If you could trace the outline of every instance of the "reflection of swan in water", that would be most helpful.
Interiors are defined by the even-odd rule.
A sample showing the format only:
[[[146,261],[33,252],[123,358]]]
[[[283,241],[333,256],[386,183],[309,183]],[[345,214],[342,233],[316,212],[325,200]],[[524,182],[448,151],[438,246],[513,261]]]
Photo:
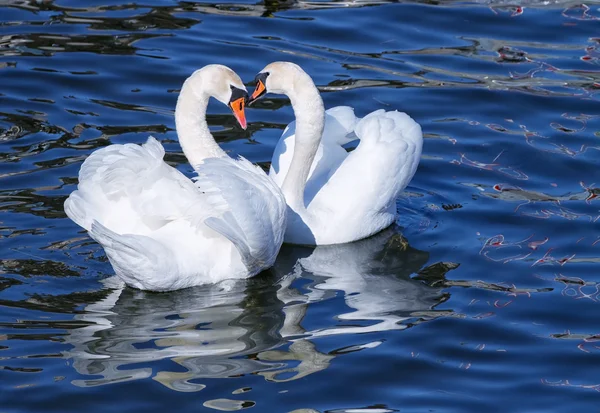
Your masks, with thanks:
[[[405,328],[404,320],[415,317],[415,312],[427,311],[444,299],[439,291],[409,277],[427,262],[428,254],[412,248],[395,229],[389,229],[371,238],[351,244],[307,248],[292,246],[284,248],[273,270],[248,280],[228,281],[219,284],[160,294],[151,293],[125,288],[114,278],[105,280],[107,287],[114,288],[103,300],[89,305],[76,318],[87,326],[70,331],[65,341],[73,347],[66,354],[79,374],[92,377],[72,381],[77,386],[91,386],[151,377],[169,388],[179,391],[198,391],[205,387],[195,379],[232,377],[256,372],[272,382],[294,380],[327,368],[331,360],[339,354],[376,346],[378,342],[322,353],[313,338],[335,334],[352,334]],[[310,332],[302,325],[311,303],[342,297],[350,311],[343,314],[333,313],[328,326]],[[328,320],[319,320],[320,326]],[[169,362],[180,364],[177,368]]]
[[[405,238],[398,233],[396,228],[390,228],[370,238],[349,244],[321,246],[316,248],[305,258],[295,259],[304,248],[284,245],[274,270],[282,270],[286,263],[294,265],[291,275],[282,280],[282,287],[278,293],[279,299],[285,303],[286,323],[285,327],[290,335],[299,334],[315,337],[337,334],[363,333],[407,328],[403,321],[414,316],[415,312],[428,310],[442,299],[440,292],[410,278],[410,275],[418,271],[427,261],[428,253],[411,248]],[[310,303],[334,297],[338,292],[343,295],[346,305],[352,309],[347,313],[335,315],[341,324],[314,331],[293,330],[300,326],[300,315]],[[299,277],[313,280],[308,286],[302,287],[309,291],[302,293],[292,287],[293,281]],[[289,320],[294,320],[292,325],[286,325]]]
[[[202,384],[190,383],[188,379],[229,377],[250,372],[259,371],[277,366],[248,358],[230,358],[250,354],[282,344],[277,329],[281,316],[277,316],[282,303],[270,308],[274,314],[268,314],[247,300],[247,280],[235,280],[168,293],[156,294],[126,288],[115,277],[105,280],[106,286],[115,289],[104,299],[85,308],[86,312],[75,317],[91,325],[72,331],[65,341],[75,347],[66,354],[74,360],[73,365],[80,374],[103,376],[99,379],[76,380],[72,383],[81,386],[90,386],[152,377],[166,386],[179,391],[195,391],[204,388]],[[178,373],[162,371],[154,375],[152,367],[136,367],[128,370],[127,365],[170,359],[186,368],[190,372]],[[254,298],[260,303],[261,295],[257,288]]]

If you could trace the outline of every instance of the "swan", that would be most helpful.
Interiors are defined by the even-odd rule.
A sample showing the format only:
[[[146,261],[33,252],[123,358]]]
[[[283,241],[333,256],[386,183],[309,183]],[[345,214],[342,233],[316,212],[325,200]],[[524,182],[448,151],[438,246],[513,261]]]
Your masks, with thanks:
[[[163,161],[164,147],[151,136],[145,144],[111,145],[93,152],[80,167],[78,188],[65,201],[64,208],[68,217],[87,231],[103,247],[116,274],[129,286],[143,290],[168,291],[229,279],[248,278],[273,265],[283,240],[286,216],[285,200],[278,186],[258,167],[241,157],[235,160],[226,155],[211,135],[205,117],[208,101],[211,96],[230,107],[242,128],[246,128],[244,109],[248,94],[239,76],[226,66],[208,65],[194,72],[184,83],[178,98],[175,115],[178,138],[185,155],[198,175],[193,181]]]
[[[297,65],[289,62],[275,62],[266,66],[256,77],[256,87],[250,99],[249,105],[268,92],[288,95],[297,119],[286,127],[275,149],[269,175],[281,188],[288,206],[288,218],[284,242],[294,244],[321,245],[345,243],[365,238],[382,230],[394,223],[396,215],[396,199],[415,174],[421,155],[423,140],[421,126],[404,112],[377,110],[360,119],[355,116],[353,108],[345,106],[334,107],[326,112],[318,90],[309,75]],[[343,145],[360,138],[359,146],[348,154]]]

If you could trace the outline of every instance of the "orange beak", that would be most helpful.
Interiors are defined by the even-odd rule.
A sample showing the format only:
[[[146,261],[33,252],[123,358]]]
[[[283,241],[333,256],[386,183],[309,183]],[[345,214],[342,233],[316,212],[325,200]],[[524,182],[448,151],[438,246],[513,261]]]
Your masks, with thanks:
[[[258,80],[254,91],[250,98],[250,102],[252,102],[257,99],[266,92],[266,88],[264,83],[260,80]]]
[[[245,98],[241,97],[229,103],[229,105],[236,119],[241,127],[245,130],[247,126],[244,109],[245,105]]]

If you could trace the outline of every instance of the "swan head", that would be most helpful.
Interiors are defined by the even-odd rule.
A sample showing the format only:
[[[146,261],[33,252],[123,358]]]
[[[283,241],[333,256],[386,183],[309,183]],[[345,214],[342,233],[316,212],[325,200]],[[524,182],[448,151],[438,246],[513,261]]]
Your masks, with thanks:
[[[190,83],[195,94],[199,95],[206,94],[216,99],[230,108],[239,124],[245,130],[247,126],[244,109],[248,101],[248,93],[241,79],[233,70],[224,65],[210,64],[198,70],[187,80],[192,82]]]
[[[256,84],[255,89],[248,102],[249,105],[267,93],[272,93],[289,95],[302,84],[298,80],[300,79],[306,81],[307,77],[312,85],[312,81],[300,66],[290,62],[273,62],[268,65],[256,75],[255,80]]]

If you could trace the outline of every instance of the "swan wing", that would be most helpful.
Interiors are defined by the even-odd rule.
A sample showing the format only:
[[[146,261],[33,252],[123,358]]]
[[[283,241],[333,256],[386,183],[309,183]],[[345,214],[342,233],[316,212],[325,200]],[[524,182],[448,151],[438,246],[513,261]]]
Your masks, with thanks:
[[[237,160],[227,157],[207,159],[198,170],[198,177],[195,183],[201,191],[211,196],[214,202],[228,205],[227,210],[219,216],[210,217],[205,220],[206,225],[229,239],[237,248],[248,271],[253,274],[271,266],[274,262],[283,241],[286,219],[286,203],[280,189],[261,169],[242,157]]]
[[[423,135],[420,125],[404,112],[378,110],[366,116],[359,121],[354,131],[360,140],[360,144],[351,156],[353,155],[352,163],[363,162],[366,168],[373,170],[368,183],[371,187],[371,199],[376,200],[372,207],[376,212],[384,209],[391,204],[393,205],[400,194],[408,185],[416,172],[421,157],[423,141]]]
[[[357,139],[357,136],[353,133],[357,123],[360,119],[355,116],[354,112],[354,108],[347,106],[338,106],[328,109],[326,112],[325,124],[323,133],[322,142],[327,143],[335,143],[341,146]]]
[[[287,125],[275,147],[269,171],[270,178],[280,187],[281,187],[289,169],[294,152],[295,142],[295,133],[296,121],[293,121]]]
[[[65,202],[65,211],[72,220],[89,231],[91,237],[102,245],[117,275],[128,284],[137,288],[151,290],[171,290],[228,278],[238,278],[253,275],[272,263],[281,245],[285,220],[285,203],[279,189],[260,171],[247,161],[234,161],[228,158],[208,159],[199,169],[200,175],[195,183],[180,172],[163,162],[164,148],[153,138],[149,138],[145,145],[112,145],[94,152],[82,165],[78,187]]]
[[[360,140],[358,147],[345,158],[318,191],[308,206],[308,210],[323,221],[346,222],[340,237],[351,241],[373,234],[391,223],[395,212],[395,200],[410,181],[415,174],[421,155],[423,139],[420,125],[406,114],[395,111],[389,112],[378,110],[362,118],[356,125],[354,132]]]
[[[189,207],[202,201],[193,182],[180,172],[163,162],[164,148],[155,138],[151,137],[142,146],[135,144],[112,145],[93,152],[84,162],[80,170],[78,189],[71,194],[65,203],[65,211],[70,218],[79,225],[89,231],[94,221],[121,233],[135,233],[147,235],[171,221],[185,216]]]
[[[77,224],[89,231],[90,236],[102,245],[117,275],[129,285],[142,289],[153,290],[170,290],[210,281],[216,261],[221,259],[226,264],[232,261],[231,255],[227,250],[229,242],[216,234],[204,224],[204,220],[227,209],[200,193],[194,183],[180,172],[163,162],[164,149],[158,141],[151,137],[142,145],[130,144],[112,145],[93,152],[84,162],[80,170],[78,188],[67,199],[64,206],[66,214]]]
[[[94,240],[102,245],[116,274],[127,284],[139,289],[158,291],[165,291],[180,288],[179,284],[186,286],[181,277],[176,258],[170,248],[166,248],[161,242],[149,236],[134,234],[119,234],[102,225],[97,221],[93,221],[89,233]]]
[[[359,119],[354,114],[354,109],[348,106],[339,106],[326,110],[325,123],[322,139],[312,164],[307,183],[307,199],[311,199],[314,194],[347,157],[347,151],[341,146],[358,138],[353,132]],[[295,130],[296,122],[292,121],[285,129],[275,148],[269,173],[270,177],[281,187],[289,169],[294,152],[295,142]]]

